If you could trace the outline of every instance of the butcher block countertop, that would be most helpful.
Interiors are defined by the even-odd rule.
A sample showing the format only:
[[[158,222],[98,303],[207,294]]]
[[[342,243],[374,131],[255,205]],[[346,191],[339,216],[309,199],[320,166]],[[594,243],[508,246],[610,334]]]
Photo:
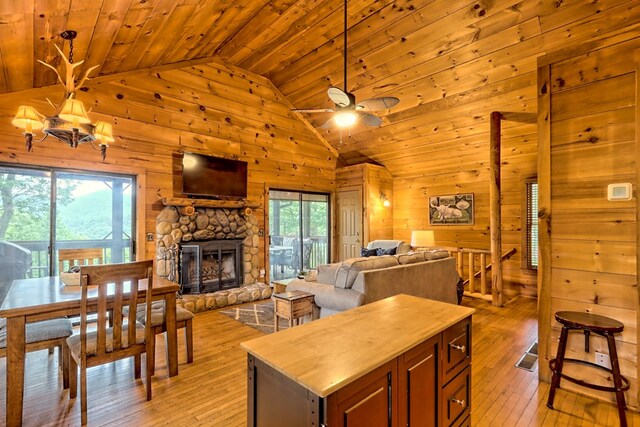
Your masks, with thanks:
[[[241,347],[249,353],[322,398],[330,394],[424,341],[434,336],[472,314],[474,309],[402,294],[356,308],[276,333],[241,343]]]

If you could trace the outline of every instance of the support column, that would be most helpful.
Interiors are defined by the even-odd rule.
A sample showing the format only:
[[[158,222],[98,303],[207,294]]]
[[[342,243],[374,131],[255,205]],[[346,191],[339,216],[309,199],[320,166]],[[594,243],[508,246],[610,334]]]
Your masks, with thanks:
[[[502,253],[501,230],[501,177],[500,173],[501,151],[501,124],[502,114],[498,112],[492,112],[490,118],[490,224],[491,246],[492,284],[492,303],[496,306],[503,306],[503,272],[501,255]]]

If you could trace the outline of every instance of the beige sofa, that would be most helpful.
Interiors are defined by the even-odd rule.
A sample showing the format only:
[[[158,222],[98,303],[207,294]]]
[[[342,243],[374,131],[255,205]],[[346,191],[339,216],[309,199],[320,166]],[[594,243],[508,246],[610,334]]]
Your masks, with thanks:
[[[364,258],[353,258],[343,262],[319,266],[316,280],[293,279],[287,286],[287,291],[297,290],[313,293],[315,297],[315,303],[320,309],[320,317],[322,317],[402,293],[454,304],[458,304],[457,284],[459,279],[454,258],[450,257],[446,251],[428,251],[409,254],[387,255]]]

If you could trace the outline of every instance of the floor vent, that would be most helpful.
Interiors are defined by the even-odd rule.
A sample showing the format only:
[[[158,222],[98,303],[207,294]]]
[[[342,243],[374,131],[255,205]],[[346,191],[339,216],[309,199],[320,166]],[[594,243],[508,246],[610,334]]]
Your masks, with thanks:
[[[518,361],[515,365],[518,368],[524,369],[528,371],[533,371],[537,362],[538,358],[538,347],[536,341],[529,349]]]

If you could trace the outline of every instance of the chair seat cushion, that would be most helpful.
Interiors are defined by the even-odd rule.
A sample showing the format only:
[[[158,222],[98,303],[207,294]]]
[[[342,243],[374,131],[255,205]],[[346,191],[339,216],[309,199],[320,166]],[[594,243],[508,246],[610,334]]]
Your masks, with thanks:
[[[164,301],[158,301],[153,303],[152,302],[151,327],[162,326],[164,319]],[[193,318],[194,314],[188,310],[181,307],[176,307],[176,321],[178,322],[188,320]],[[146,319],[145,304],[138,304],[136,311],[136,320],[144,326]],[[128,307],[123,307],[123,314],[128,317]]]
[[[57,318],[59,319],[54,319],[31,323],[27,323],[25,331],[25,339],[27,344],[61,338],[65,338],[71,336],[73,333],[72,325],[70,320],[66,318]],[[7,332],[6,325],[6,319],[0,319],[0,348],[6,348],[6,336]]]
[[[91,356],[96,355],[97,345],[97,332],[95,331],[87,333],[87,355]],[[72,353],[76,354],[80,354],[81,350],[81,344],[80,335],[76,334],[66,339]],[[145,329],[142,325],[136,324],[136,344],[143,344],[145,341]],[[106,352],[113,352],[113,328],[109,328],[105,330],[107,334],[106,339]],[[129,347],[127,325],[124,325],[121,337],[122,347]]]

